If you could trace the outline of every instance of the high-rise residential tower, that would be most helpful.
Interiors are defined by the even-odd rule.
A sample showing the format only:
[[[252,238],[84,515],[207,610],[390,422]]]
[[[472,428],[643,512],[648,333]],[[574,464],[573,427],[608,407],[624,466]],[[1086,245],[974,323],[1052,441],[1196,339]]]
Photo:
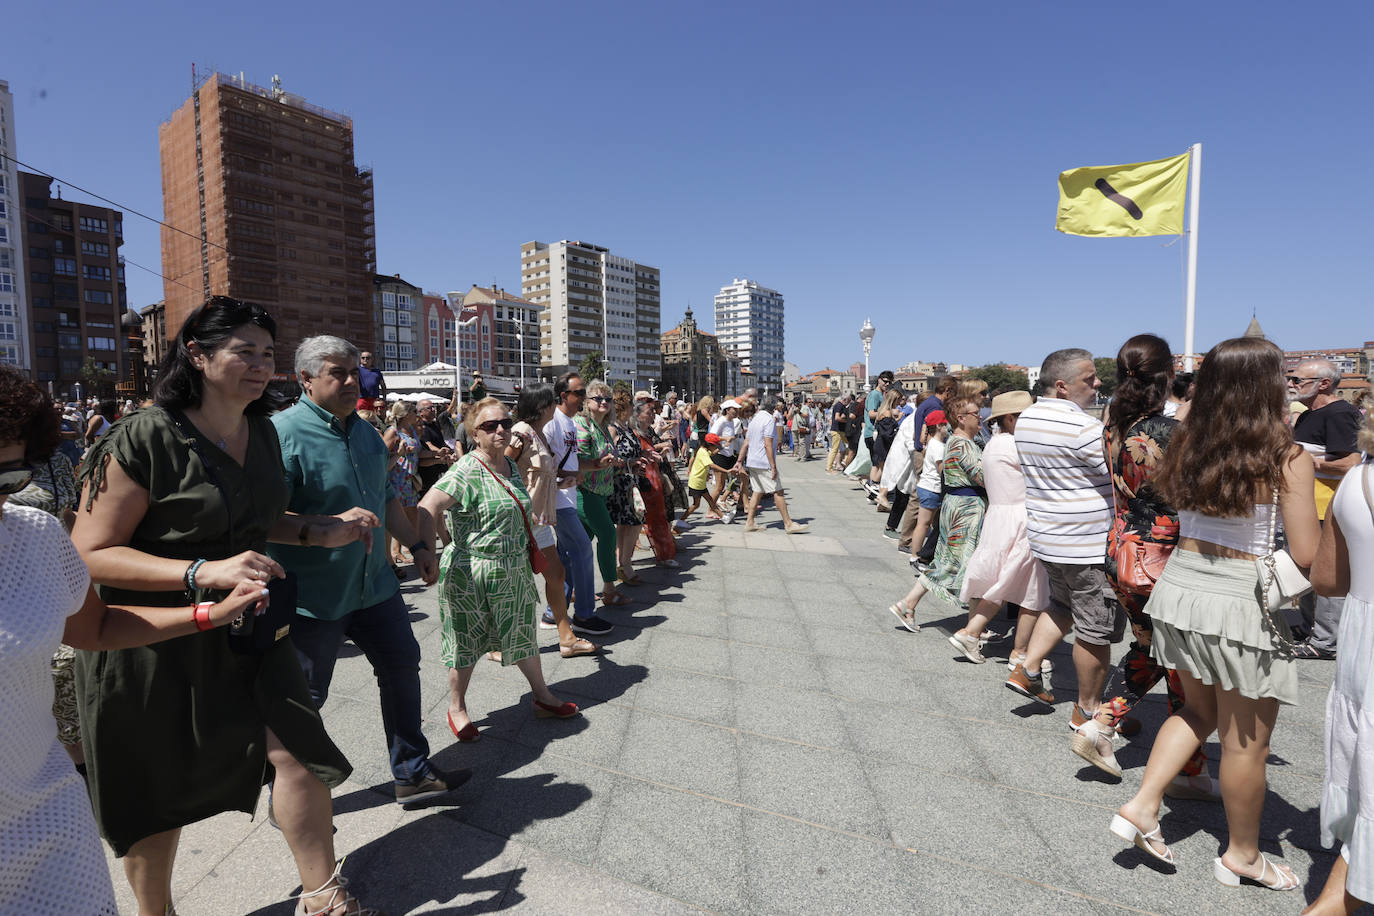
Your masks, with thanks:
[[[124,320],[128,311],[124,263],[119,251],[124,239],[122,213],[108,207],[63,200],[59,192],[54,196],[54,178],[21,171],[19,175],[23,204],[23,247],[27,258],[33,353],[31,366],[36,382],[50,383],[54,395],[75,397],[73,385],[82,381],[87,395],[113,395],[116,383],[136,378],[133,360],[143,358],[130,352]]]
[[[612,380],[623,379],[643,388],[660,376],[660,271],[586,242],[566,240],[552,243],[533,241],[521,245],[522,298],[544,307],[539,317],[541,337],[541,373],[551,377],[574,368],[590,353],[600,353]]]
[[[196,82],[192,95],[159,129],[164,210],[162,249],[167,330],[175,335],[189,312],[211,295],[221,294],[257,302],[268,308],[277,322],[277,372],[290,373],[295,347],[304,336],[328,331],[367,349],[376,348],[374,314],[375,228],[371,171],[356,166],[352,119],[283,91],[275,78],[270,90],[218,72]]]
[[[784,300],[782,295],[751,280],[736,278],[731,284],[723,287],[714,299],[715,333],[722,348],[733,351],[740,359],[742,370],[752,373],[755,383],[764,390],[778,392],[781,387],[780,377],[784,369]]]
[[[25,261],[23,254],[19,201],[22,200],[16,163],[13,158],[16,148],[13,99],[6,81],[0,79],[0,364],[12,365],[27,369],[32,368],[32,346],[29,323]]]

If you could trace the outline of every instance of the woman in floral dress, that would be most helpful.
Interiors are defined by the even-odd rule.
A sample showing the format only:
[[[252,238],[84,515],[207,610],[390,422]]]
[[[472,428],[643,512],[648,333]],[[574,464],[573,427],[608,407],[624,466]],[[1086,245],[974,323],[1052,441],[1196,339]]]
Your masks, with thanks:
[[[966,567],[976,548],[987,504],[981,460],[981,449],[972,439],[980,430],[979,402],[973,399],[956,396],[948,406],[953,428],[948,439],[942,469],[945,496],[941,507],[940,535],[931,569],[920,576],[912,589],[904,599],[889,608],[909,631],[916,632],[921,628],[915,621],[915,607],[929,591],[949,602],[958,603]]]
[[[1184,706],[1183,686],[1176,672],[1165,668],[1151,656],[1152,624],[1145,607],[1152,589],[1125,584],[1116,560],[1119,547],[1128,542],[1159,556],[1156,574],[1179,541],[1178,513],[1154,489],[1151,482],[1179,422],[1162,414],[1173,377],[1173,359],[1167,343],[1153,334],[1140,334],[1126,341],[1117,357],[1118,386],[1105,425],[1104,444],[1114,487],[1115,519],[1109,535],[1104,567],[1115,597],[1128,614],[1133,642],[1109,676],[1105,696],[1110,698],[1095,713],[1107,736],[1114,727],[1128,736],[1139,732],[1140,721],[1125,716],[1161,679],[1165,680],[1171,715],[1177,714]],[[1219,800],[1215,783],[1207,773],[1205,756],[1199,748],[1164,792],[1173,798]],[[1089,710],[1074,709],[1074,722],[1081,723],[1090,718]],[[1087,738],[1076,739],[1081,748]]]
[[[533,696],[533,713],[538,717],[570,717],[579,713],[577,703],[560,701],[547,687],[542,673],[536,627],[538,594],[528,556],[531,536],[527,524],[531,503],[516,465],[505,454],[513,424],[505,407],[495,398],[485,398],[472,407],[466,420],[475,448],[452,465],[420,502],[421,538],[428,543],[434,539],[433,517],[444,512],[453,539],[440,558],[439,605],[441,628],[441,660],[449,669],[449,726],[456,736],[471,736],[473,722],[466,706],[466,692],[475,664],[489,651],[500,651],[502,666],[516,665],[529,682]]]

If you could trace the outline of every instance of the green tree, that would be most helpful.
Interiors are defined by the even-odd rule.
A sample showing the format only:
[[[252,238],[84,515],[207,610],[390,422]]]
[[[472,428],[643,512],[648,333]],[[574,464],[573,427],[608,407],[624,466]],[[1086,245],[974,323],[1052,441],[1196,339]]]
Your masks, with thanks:
[[[100,397],[108,397],[114,395],[114,383],[117,375],[114,371],[97,366],[96,360],[92,357],[87,357],[79,373],[79,377],[89,395]]]
[[[612,385],[613,393],[617,395],[623,392],[629,395],[633,394],[629,381],[624,379],[616,379]]]
[[[1098,357],[1093,360],[1096,373],[1101,383],[1099,394],[1105,399],[1111,397],[1117,385],[1116,359],[1111,357]]]
[[[587,354],[579,363],[578,372],[584,381],[602,378],[605,368],[601,353],[598,351]]]
[[[1004,364],[990,364],[966,371],[964,379],[980,379],[986,382],[990,391],[1009,390],[1029,390],[1030,386],[1027,374],[1023,371],[1010,369]]]

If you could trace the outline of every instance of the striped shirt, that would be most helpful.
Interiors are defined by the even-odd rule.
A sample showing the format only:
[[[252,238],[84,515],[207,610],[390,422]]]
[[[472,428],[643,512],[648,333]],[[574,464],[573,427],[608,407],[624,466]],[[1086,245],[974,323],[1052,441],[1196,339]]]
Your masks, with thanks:
[[[1018,417],[1014,437],[1026,485],[1027,534],[1033,554],[1043,561],[1075,565],[1101,564],[1104,560],[1107,536],[1113,518],[1111,484],[1103,449],[1103,424],[1069,400],[1042,397]]]

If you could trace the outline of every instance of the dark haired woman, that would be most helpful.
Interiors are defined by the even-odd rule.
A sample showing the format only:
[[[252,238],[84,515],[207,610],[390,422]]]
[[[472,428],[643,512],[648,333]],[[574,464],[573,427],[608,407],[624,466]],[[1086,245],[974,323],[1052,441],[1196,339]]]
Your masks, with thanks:
[[[1151,658],[1152,624],[1145,607],[1151,591],[1149,577],[1139,573],[1146,563],[1156,577],[1178,541],[1178,513],[1155,491],[1153,482],[1178,422],[1162,414],[1174,375],[1172,354],[1166,341],[1150,333],[1129,338],[1116,356],[1118,385],[1106,418],[1103,442],[1114,487],[1115,522],[1109,533],[1105,565],[1107,580],[1131,624],[1133,642],[1109,677],[1107,700],[1097,710],[1073,709],[1072,723],[1079,729],[1073,745],[1077,754],[1100,768],[1102,759],[1113,762],[1110,737],[1119,725],[1125,734],[1134,734],[1140,727],[1138,720],[1124,717],[1161,679],[1165,680],[1171,715],[1181,712],[1185,698],[1178,674]],[[1164,790],[1171,797],[1218,801],[1216,785],[1206,771],[1206,759],[1199,747]],[[1131,570],[1118,569],[1117,557],[1124,551],[1140,558]],[[1087,729],[1088,719],[1095,719],[1097,724]],[[1119,776],[1119,766],[1107,770]]]
[[[523,388],[518,399],[515,413],[517,421],[512,429],[505,455],[515,461],[525,483],[531,504],[529,521],[536,544],[545,558],[546,568],[543,574],[546,598],[555,620],[559,635],[560,653],[563,657],[594,654],[598,649],[595,645],[576,636],[571,630],[564,587],[564,570],[558,557],[556,546],[556,507],[555,492],[559,485],[553,451],[541,431],[552,419],[557,403],[551,385],[534,385]],[[576,478],[567,478],[568,486],[576,485]]]
[[[1232,887],[1246,880],[1277,890],[1295,890],[1300,882],[1287,866],[1275,864],[1259,851],[1259,828],[1266,791],[1265,767],[1279,706],[1297,702],[1297,666],[1285,649],[1283,620],[1260,604],[1256,559],[1270,551],[1275,512],[1281,516],[1292,558],[1299,566],[1311,565],[1319,539],[1311,458],[1294,442],[1287,426],[1283,352],[1264,339],[1242,338],[1223,341],[1209,351],[1198,374],[1190,421],[1177,427],[1153,481],[1160,498],[1179,511],[1179,541],[1153,589],[1146,610],[1153,622],[1151,657],[1180,676],[1185,706],[1161,725],[1139,789],[1111,821],[1111,832],[1168,865],[1175,861],[1160,832],[1158,815],[1165,789],[1212,732],[1218,729],[1222,751],[1220,783],[1230,837],[1224,853],[1212,863],[1215,878]]]
[[[210,629],[142,648],[77,654],[77,683],[92,803],[103,834],[121,858],[141,913],[161,913],[171,905],[171,873],[181,827],[225,811],[255,812],[262,782],[274,778],[273,813],[293,853],[303,887],[302,906],[309,913],[329,913],[352,901],[334,860],[329,789],[345,780],[352,768],[324,731],[290,640],[279,640],[261,655],[236,653],[223,630]],[[285,573],[264,551],[268,541],[333,547],[368,537],[377,519],[286,515],[285,476],[266,389],[273,371],[275,323],[260,306],[215,296],[188,316],[162,365],[154,393],[155,407],[135,412],[112,426],[82,462],[83,495],[72,537],[105,601],[178,607],[219,598],[244,579],[264,584]]]
[[[105,434],[116,419],[117,403],[115,399],[109,398],[103,398],[98,401],[97,410],[88,423],[85,433],[85,439],[88,447],[93,446],[99,438]]]
[[[190,608],[108,607],[91,591],[89,574],[59,521],[41,508],[14,504],[13,497],[29,483],[36,464],[57,447],[60,421],[47,396],[17,369],[0,366],[0,572],[7,586],[0,604],[0,630],[4,635],[0,722],[6,739],[0,775],[0,902],[0,912],[33,914],[116,913],[113,889],[84,786],[65,755],[52,719],[53,690],[49,683],[49,663],[59,639],[82,649],[111,649],[145,644],[196,632]],[[240,582],[226,599],[202,611],[207,626],[223,625],[263,598],[261,583]]]
[[[642,511],[635,505],[639,476],[646,464],[641,443],[632,426],[632,399],[629,391],[621,390],[613,395],[614,422],[610,428],[615,440],[615,454],[621,461],[613,482],[611,494],[607,501],[608,512],[616,526],[617,550],[617,576],[619,581],[627,585],[640,585],[644,580],[633,570],[633,555],[644,521]]]

